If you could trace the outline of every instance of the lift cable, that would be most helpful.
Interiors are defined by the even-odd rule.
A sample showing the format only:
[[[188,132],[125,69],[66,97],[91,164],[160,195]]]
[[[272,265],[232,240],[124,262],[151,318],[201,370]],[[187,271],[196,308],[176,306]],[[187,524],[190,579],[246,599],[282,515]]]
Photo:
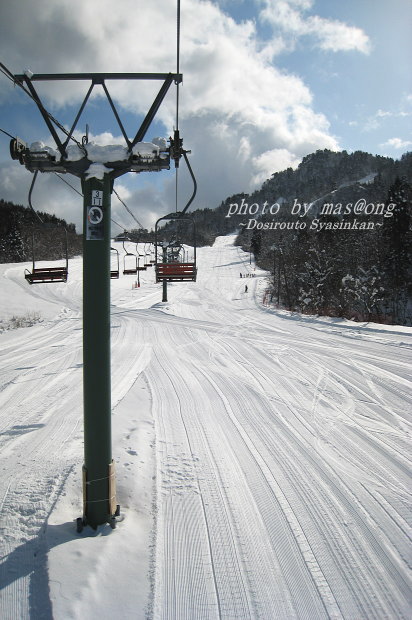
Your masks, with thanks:
[[[83,198],[83,194],[80,192],[72,185],[56,172],[53,173],[62,181],[72,189],[79,195]],[[111,217],[111,221],[116,225],[123,230],[125,230],[124,227],[119,224],[113,219]]]
[[[43,225],[43,221],[35,210],[32,205],[31,198],[38,171],[35,171],[33,177],[29,192],[28,202],[31,209],[36,216],[40,221]],[[80,192],[72,185],[63,178],[57,173],[53,173],[62,181],[72,189],[79,195],[83,198],[83,194]],[[116,225],[123,230],[125,230],[123,226],[122,226],[117,222],[111,218],[111,221]]]
[[[62,181],[67,185],[73,189],[79,196],[83,197],[83,194],[79,191],[72,185],[66,180],[56,172],[53,173]]]
[[[138,220],[132,212],[125,203],[120,197],[114,188],[113,187],[113,191],[116,196],[118,199],[123,205],[127,211],[132,217],[141,229],[145,228],[143,226]]]
[[[122,226],[114,220],[111,217],[111,221],[121,229],[124,231],[125,230],[123,226]]]
[[[184,208],[180,213],[181,217],[184,215],[194,199],[197,191],[197,183],[185,151],[182,149],[180,151],[184,158],[193,182],[194,188],[192,195]],[[180,0],[177,0],[177,41],[176,46],[177,68],[177,74],[179,74],[180,68],[180,40],[181,34],[180,21]],[[175,139],[180,140],[179,133],[179,83],[176,81],[176,124]],[[178,170],[179,172],[178,164],[178,160],[175,159],[175,170],[176,174],[175,187],[175,207],[176,215],[178,212]]]
[[[14,83],[16,83],[14,76],[7,68],[4,64],[0,62],[0,72],[4,74],[8,79]]]
[[[8,136],[13,139],[16,137],[12,135],[6,131],[0,128],[0,131]]]
[[[179,76],[180,62],[180,0],[177,0],[177,54],[176,52],[177,58],[177,70],[176,72]],[[177,80],[176,85],[176,130],[180,129],[179,128],[179,83]]]
[[[17,85],[29,96],[48,117],[69,139],[73,140],[82,151],[85,152],[85,149],[83,144],[75,139],[67,129],[55,118],[45,109],[40,100],[36,97],[28,90],[24,86],[19,80],[16,80],[15,76],[10,72],[4,64],[0,62],[0,72],[2,73],[11,81],[16,85]]]
[[[176,63],[177,69],[176,71],[179,75],[180,63],[180,0],[177,0],[177,20],[176,43]],[[176,135],[179,136],[179,84],[177,81],[176,84]],[[179,169],[177,165],[175,167],[175,210],[177,214],[178,208],[178,173]]]
[[[177,74],[179,74],[180,66],[180,0],[177,0],[177,19],[176,42],[176,58]],[[180,83],[176,82],[176,128],[175,136],[179,139],[179,84]],[[179,170],[176,159],[175,162],[175,212],[178,213],[178,198],[179,174]]]

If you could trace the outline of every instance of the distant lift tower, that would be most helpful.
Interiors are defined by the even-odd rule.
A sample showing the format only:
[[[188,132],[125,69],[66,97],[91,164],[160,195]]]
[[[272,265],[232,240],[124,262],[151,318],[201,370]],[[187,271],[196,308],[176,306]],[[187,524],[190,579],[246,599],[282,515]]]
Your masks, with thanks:
[[[19,139],[12,139],[10,146],[11,156],[31,171],[69,173],[81,178],[84,198],[83,211],[83,352],[84,422],[83,511],[83,516],[76,521],[79,532],[85,524],[95,528],[108,522],[114,528],[119,511],[116,501],[114,466],[111,449],[111,383],[110,360],[110,263],[111,245],[110,241],[111,197],[114,179],[128,172],[160,171],[170,168],[170,160],[177,162],[182,155],[187,158],[177,131],[169,141],[170,145],[161,148],[142,142],[148,129],[172,83],[178,85],[182,80],[182,74],[178,73],[107,73],[14,75],[14,80],[35,102],[55,142],[57,150],[46,147],[31,148]],[[93,151],[86,138],[80,143],[74,139],[73,133],[95,85],[101,86],[113,112],[127,147],[107,151],[108,160],[96,159]],[[119,80],[154,80],[163,84],[132,141],[128,137],[106,85],[106,81]],[[91,83],[69,131],[65,130],[46,110],[34,86],[35,81],[65,81],[82,80]],[[66,135],[64,140],[60,138],[57,128]]]

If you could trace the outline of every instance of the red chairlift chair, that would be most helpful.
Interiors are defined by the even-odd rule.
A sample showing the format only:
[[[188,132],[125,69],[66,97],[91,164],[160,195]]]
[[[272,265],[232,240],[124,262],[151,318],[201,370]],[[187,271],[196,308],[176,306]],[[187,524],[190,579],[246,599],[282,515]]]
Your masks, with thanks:
[[[155,258],[156,282],[163,282],[165,279],[167,282],[196,281],[197,274],[196,257],[196,230],[194,221],[191,217],[183,216],[177,212],[158,219],[155,226]],[[164,260],[162,255],[162,260],[158,260],[158,248],[160,244],[158,240],[160,232],[158,223],[164,220],[172,220],[181,222],[184,221],[190,223],[193,235],[193,247],[194,255],[193,262],[180,262],[177,260]],[[177,246],[174,243],[169,245]]]

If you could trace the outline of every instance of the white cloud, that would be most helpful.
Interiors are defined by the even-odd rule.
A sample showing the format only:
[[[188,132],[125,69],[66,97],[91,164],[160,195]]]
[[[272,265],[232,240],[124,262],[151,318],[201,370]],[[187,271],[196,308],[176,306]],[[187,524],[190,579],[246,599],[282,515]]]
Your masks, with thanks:
[[[319,148],[338,149],[336,138],[331,135],[327,119],[313,110],[311,92],[300,78],[277,69],[271,62],[276,46],[260,44],[253,21],[237,23],[210,1],[188,0],[182,3],[181,42],[181,69],[185,78],[180,90],[180,127],[185,147],[192,150],[190,158],[199,186],[195,207],[214,207],[231,193],[249,190],[284,165],[292,165],[303,156]],[[169,1],[118,0],[114,11],[112,0],[60,0],[57,4],[46,0],[2,3],[1,17],[9,26],[0,42],[0,58],[15,73],[28,66],[36,73],[87,72],[166,72],[175,71],[175,48],[176,44],[175,3]],[[174,193],[170,174],[129,176],[123,180],[139,210],[138,219],[150,225],[144,218],[168,209]],[[146,113],[160,87],[158,82],[111,81],[108,86],[122,116],[125,110],[137,114]],[[67,104],[80,103],[88,87],[87,83],[60,82],[41,86],[52,113],[57,117],[67,110]],[[160,108],[157,117],[164,125],[164,136],[170,136],[175,122],[175,95],[174,86]],[[191,181],[182,164],[179,178],[182,200],[191,193]],[[27,202],[25,185],[15,184],[16,194],[8,191],[4,198]],[[288,9],[304,11],[312,6],[309,0],[296,0]],[[12,98],[13,86],[3,79],[0,84],[3,97]],[[96,86],[96,96],[90,103],[98,118],[101,100]],[[111,138],[116,126],[99,135],[105,145]],[[27,115],[31,104],[33,117],[39,114],[30,101],[23,111]],[[326,27],[321,39],[326,46],[328,38]],[[11,175],[8,164],[2,174]],[[91,125],[91,134],[99,132]],[[154,136],[148,131],[148,141]]]
[[[385,123],[385,119],[401,119],[410,116],[411,114],[410,112],[406,112],[402,110],[397,109],[393,110],[394,111],[378,109],[373,115],[367,118],[362,129],[362,130],[367,132],[374,131],[378,129]]]
[[[376,116],[382,118],[386,117],[390,117],[393,116],[393,112],[383,110],[379,109],[376,113]]]
[[[253,162],[253,166],[256,172],[252,180],[253,185],[261,185],[269,177],[268,170],[270,170],[272,174],[276,172],[284,170],[289,167],[296,168],[300,162],[300,158],[294,158],[288,150],[284,149],[273,149],[273,150],[265,152],[254,158]]]
[[[380,145],[380,146],[384,148],[387,147],[391,147],[397,149],[405,149],[411,146],[412,145],[412,141],[404,140],[400,138],[396,137],[389,139],[384,143]]]
[[[355,50],[366,54],[370,53],[370,40],[362,29],[348,25],[340,21],[322,18],[316,15],[304,17],[303,13],[313,7],[313,0],[261,0],[263,7],[260,14],[261,19],[280,29],[285,33],[297,38],[305,36],[310,36],[317,39],[317,44],[321,49],[333,51],[333,52]]]
[[[69,187],[55,174],[41,174],[37,176],[32,196],[32,205],[35,210],[53,213],[58,217],[63,218],[70,223],[75,223],[77,228],[81,228],[83,208],[82,198]],[[0,163],[0,176],[1,198],[28,207],[28,193],[34,175],[15,162],[8,162]],[[81,192],[80,181],[75,177],[64,175],[64,180],[69,182],[77,191]]]

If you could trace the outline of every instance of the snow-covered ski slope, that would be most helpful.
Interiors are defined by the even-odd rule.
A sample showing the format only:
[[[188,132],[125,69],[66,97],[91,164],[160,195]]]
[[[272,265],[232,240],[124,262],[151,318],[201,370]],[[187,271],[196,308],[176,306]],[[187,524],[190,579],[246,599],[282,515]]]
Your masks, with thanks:
[[[149,618],[167,620],[230,619],[397,619],[411,616],[411,486],[411,330],[289,315],[266,309],[260,302],[267,275],[249,265],[249,256],[233,245],[233,237],[219,237],[213,248],[200,248],[198,282],[168,285],[169,303],[161,303],[161,284],[154,284],[153,268],[141,273],[142,287],[132,290],[133,275],[112,280],[112,352],[113,456],[116,462],[118,496],[123,518],[114,531],[109,526],[76,534],[74,521],[82,512],[82,396],[81,258],[71,261],[68,284],[27,285],[22,276],[24,265],[0,266],[1,318],[35,309],[44,319],[35,326],[0,333],[0,505],[1,515],[0,616],[3,620]],[[240,279],[240,273],[256,273],[254,278]]]

